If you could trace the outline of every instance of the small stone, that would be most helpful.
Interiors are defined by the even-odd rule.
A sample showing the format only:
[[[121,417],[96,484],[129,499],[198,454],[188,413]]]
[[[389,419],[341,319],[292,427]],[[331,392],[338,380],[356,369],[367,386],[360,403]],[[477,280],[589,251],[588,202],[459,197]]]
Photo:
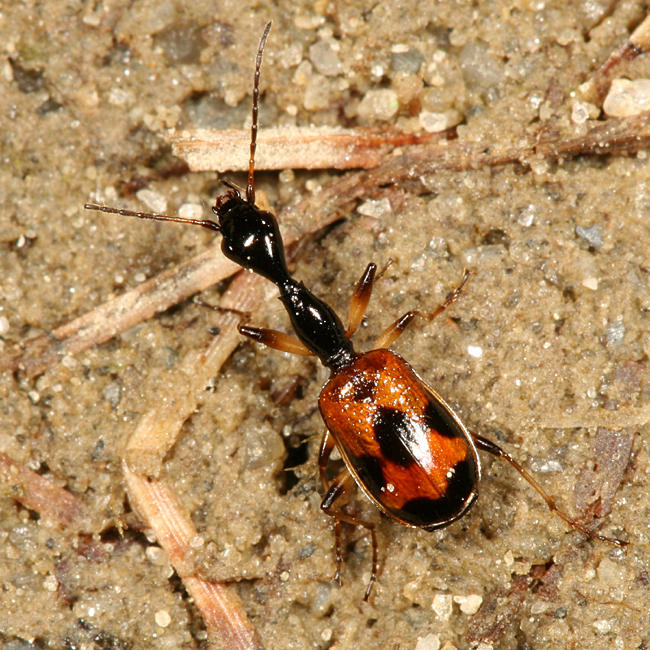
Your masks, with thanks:
[[[155,613],[154,617],[156,624],[160,627],[166,628],[171,622],[171,616],[167,610],[160,610]]]
[[[606,114],[613,117],[627,117],[636,115],[650,110],[650,79],[637,79],[632,81],[627,79],[620,78],[612,81],[609,92],[603,103],[603,109]]]
[[[114,381],[109,384],[103,389],[102,394],[103,398],[112,405],[110,406],[116,407],[119,403],[121,399],[121,386],[118,381]]]
[[[565,46],[575,41],[576,43],[580,38],[580,34],[576,30],[569,28],[564,28],[556,37],[556,42],[562,46]]]
[[[475,594],[470,594],[466,596],[453,596],[453,601],[460,605],[461,612],[468,615],[472,615],[476,613],[482,604],[482,596]]]
[[[357,210],[361,215],[377,218],[388,216],[393,212],[388,198],[384,198],[379,200],[370,199],[366,201],[357,208]]]
[[[45,590],[52,592],[56,591],[58,587],[58,580],[54,575],[50,574],[44,579],[43,584]]]
[[[426,111],[421,111],[418,117],[421,127],[428,132],[441,132],[448,128],[448,119],[445,113]]]
[[[315,73],[310,78],[306,85],[303,101],[304,108],[309,111],[313,111],[326,109],[330,104],[330,100],[331,82],[323,75]]]
[[[296,28],[304,30],[314,30],[325,22],[325,17],[314,13],[308,14],[297,14],[294,18],[294,24]]]
[[[160,566],[164,565],[167,561],[167,556],[163,549],[158,546],[148,546],[145,551],[145,555],[152,564]]]
[[[612,620],[599,619],[594,622],[593,625],[599,633],[604,634],[608,633],[612,626]]]
[[[167,200],[161,193],[148,189],[144,188],[137,191],[136,194],[137,198],[147,206],[152,211],[160,213],[164,213],[167,209]]]
[[[533,224],[535,215],[535,207],[533,204],[529,204],[529,205],[521,209],[517,218],[517,222],[524,227],[529,227]]]
[[[621,583],[625,576],[625,572],[619,563],[617,563],[607,557],[602,559],[597,568],[597,574],[600,581],[611,586],[615,586]]]
[[[320,40],[310,46],[309,51],[309,58],[317,71],[326,76],[336,76],[342,72],[342,65],[338,53],[333,47],[330,41]]]
[[[607,326],[605,333],[607,344],[609,346],[616,346],[621,344],[624,338],[626,331],[624,323],[620,321],[615,322],[611,323]]]
[[[130,106],[135,102],[135,98],[132,92],[130,91],[119,88],[112,88],[108,94],[108,101],[111,105],[123,108]]]
[[[440,639],[438,634],[431,633],[423,637],[418,637],[415,648],[415,650],[439,650],[440,646]]]
[[[313,67],[311,63],[307,60],[302,60],[294,72],[293,78],[293,82],[297,85],[302,86],[306,86],[310,79],[313,74]]]
[[[489,46],[484,42],[477,40],[472,40],[464,45],[460,53],[460,64],[464,79],[468,87],[485,89],[498,84],[503,79],[504,73],[504,68],[503,61],[499,60],[491,51]]]
[[[368,121],[375,120],[383,121],[391,119],[397,113],[399,106],[397,94],[393,89],[374,89],[368,91],[360,103],[358,109],[359,116]]]
[[[194,549],[198,549],[204,546],[205,542],[204,538],[200,535],[197,534],[192,537],[189,541],[189,546]]]
[[[589,112],[584,102],[574,102],[571,113],[571,119],[573,123],[578,124],[582,124],[586,122],[589,118]]]
[[[418,72],[424,60],[423,55],[416,49],[408,49],[405,51],[401,49],[398,52],[394,46],[391,50],[391,66],[393,70],[410,74],[414,74]]]
[[[600,228],[595,225],[588,227],[576,226],[576,234],[587,242],[592,247],[597,250],[603,246],[603,240]]]
[[[432,609],[436,614],[439,619],[446,621],[450,619],[452,613],[453,603],[451,594],[436,594],[433,599],[432,605]]]
[[[97,27],[101,24],[101,20],[99,15],[95,14],[85,14],[82,18],[82,22],[87,25],[93,27]]]
[[[188,219],[203,219],[203,209],[201,205],[196,203],[188,203],[190,202],[182,204],[179,208],[178,213],[180,217]]]

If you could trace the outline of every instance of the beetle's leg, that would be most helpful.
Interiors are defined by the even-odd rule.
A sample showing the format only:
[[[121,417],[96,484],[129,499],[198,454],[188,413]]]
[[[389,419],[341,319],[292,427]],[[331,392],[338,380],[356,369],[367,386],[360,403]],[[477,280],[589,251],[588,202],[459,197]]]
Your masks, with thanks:
[[[620,547],[626,546],[627,542],[613,538],[603,536],[591,531],[558,508],[553,498],[548,495],[535,479],[531,476],[529,472],[525,469],[506,452],[497,445],[489,440],[477,434],[471,433],[473,439],[477,449],[487,452],[508,462],[538,493],[546,503],[551,512],[555,514],[565,521],[568,525],[591,538],[614,544]]]
[[[326,469],[332,452],[335,446],[335,442],[328,429],[326,429],[322,437],[319,450],[318,461],[320,476],[324,491],[327,492],[329,488],[329,482],[326,476]]]
[[[369,264],[357,284],[351,298],[348,316],[348,326],[345,335],[349,338],[355,333],[361,323],[367,309],[370,299],[374,283],[381,278],[386,271],[393,262],[390,258],[383,269],[376,275],[377,266],[373,263]]]
[[[208,308],[221,313],[231,313],[239,316],[241,320],[239,322],[243,322],[250,318],[250,313],[248,312],[232,308],[215,305],[208,303],[204,301],[198,296],[194,296],[193,303],[200,306]]]
[[[358,328],[365,314],[371,295],[377,267],[374,263],[370,263],[359,280],[351,297],[348,315],[348,326],[346,332],[347,338],[351,337]]]
[[[371,535],[372,549],[372,565],[371,576],[364,595],[364,601],[368,601],[373,586],[376,580],[378,569],[378,548],[375,525],[343,512],[340,508],[335,506],[335,502],[349,490],[354,484],[354,478],[345,468],[334,480],[330,482],[325,495],[321,504],[321,509],[327,514],[335,518],[336,522],[335,532],[336,536],[336,556],[337,568],[335,578],[340,584],[340,569],[342,561],[341,542],[341,522],[345,522],[355,526],[361,526],[367,529]],[[321,445],[321,450],[329,457],[333,444],[328,443],[326,434]]]
[[[285,333],[276,330],[261,328],[257,328],[245,325],[240,325],[237,330],[243,335],[255,341],[275,349],[293,354],[306,355],[314,354],[298,339]]]
[[[244,324],[239,324],[238,331],[243,335],[267,346],[285,352],[302,355],[313,355],[300,340],[294,337],[285,333],[275,330],[251,327]],[[234,313],[240,315],[241,319],[245,321],[250,316],[247,312],[243,312],[239,310],[217,306],[206,303],[199,298],[194,299],[195,304],[211,308],[216,311]]]
[[[440,314],[460,296],[465,285],[469,277],[469,271],[465,270],[461,283],[447,297],[439,306],[430,313],[422,312],[418,310],[412,310],[406,313],[394,322],[379,336],[374,345],[374,349],[387,348],[403,333],[406,328],[417,315],[430,321]]]
[[[330,486],[330,482],[327,478],[326,471],[330,456],[335,446],[335,442],[328,429],[326,429],[321,440],[318,458],[318,463],[320,476],[324,492],[327,493]],[[342,543],[342,526],[340,520],[336,518],[335,523],[335,552],[336,570],[333,578],[340,586],[341,582],[341,575],[342,553],[341,549]]]

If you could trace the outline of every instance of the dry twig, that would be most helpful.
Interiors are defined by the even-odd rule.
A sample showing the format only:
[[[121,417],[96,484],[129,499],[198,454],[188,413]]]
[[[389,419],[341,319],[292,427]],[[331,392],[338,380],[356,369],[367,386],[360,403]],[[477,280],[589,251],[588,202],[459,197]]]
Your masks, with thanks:
[[[167,308],[233,274],[239,267],[224,257],[216,245],[183,263],[166,271],[83,315],[46,334],[25,341],[15,350],[0,357],[0,369],[18,370],[29,378],[37,376],[68,355],[75,355],[94,345],[110,339],[117,334]]]
[[[197,531],[179,503],[173,491],[160,480],[149,480],[128,468],[128,463],[123,463],[123,469],[130,501],[140,516],[153,531],[159,544],[166,552],[172,565],[181,577],[186,588],[200,612],[210,638],[228,648],[235,650],[259,650],[262,645],[257,633],[248,618],[237,595],[230,589],[221,584],[208,581],[194,574],[187,574],[184,567],[186,554],[190,551],[192,542],[198,537]]]
[[[127,444],[124,457],[132,471],[149,476],[157,476],[162,460],[174,443],[183,423],[196,408],[199,397],[241,340],[236,327],[242,318],[232,312],[221,312],[216,315],[214,323],[219,329],[219,335],[213,338],[207,350],[191,350],[179,364],[174,374],[174,386],[156,401],[156,405],[142,416]],[[260,288],[264,279],[249,273],[242,272],[237,275],[220,301],[222,307],[243,312],[251,311],[260,302]]]
[[[159,480],[147,478],[158,474],[162,459],[174,443],[186,418],[196,409],[205,387],[217,373],[239,342],[237,327],[240,317],[231,312],[219,312],[216,319],[220,332],[205,351],[191,350],[183,359],[174,375],[174,383],[149,411],[142,415],[127,445],[123,466],[130,503],[155,534],[200,612],[210,637],[219,639],[228,648],[252,649],[261,647],[260,641],[239,600],[232,590],[221,584],[207,581],[186,568],[185,561],[192,539],[198,535],[190,519],[176,498],[174,492]],[[250,310],[258,303],[262,278],[248,273],[238,273],[221,300],[221,306],[242,312]]]
[[[346,129],[323,127],[288,127],[279,129],[262,129],[258,132],[256,166],[258,170],[305,169],[345,169],[377,167],[395,147],[433,142],[445,137],[439,133],[408,133],[392,130],[369,128]],[[250,130],[191,129],[187,130],[171,130],[167,136],[175,155],[185,160],[192,171],[247,171],[249,162]]]
[[[51,520],[64,527],[70,527],[83,521],[87,515],[87,509],[83,501],[51,480],[38,474],[12,459],[7,455],[0,452],[0,483],[8,487],[13,498],[27,508],[36,512],[43,518]]]
[[[622,65],[641,55],[650,52],[650,15],[648,15],[637,27],[623,45],[610,54],[603,64],[599,67],[591,79],[581,88],[584,95],[591,98],[600,103],[607,93],[614,75],[620,73]]]

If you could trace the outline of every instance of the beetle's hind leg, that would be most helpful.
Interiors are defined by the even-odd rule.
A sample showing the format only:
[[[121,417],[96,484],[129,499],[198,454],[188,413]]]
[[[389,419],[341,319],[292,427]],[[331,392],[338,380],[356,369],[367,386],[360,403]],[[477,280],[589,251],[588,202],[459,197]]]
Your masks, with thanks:
[[[321,509],[327,514],[335,519],[335,545],[336,571],[333,579],[341,585],[342,545],[342,522],[366,528],[371,536],[372,550],[372,565],[371,574],[363,600],[367,602],[370,595],[378,573],[378,545],[374,523],[367,522],[342,511],[341,507],[336,505],[336,501],[345,495],[354,485],[354,478],[347,469],[342,470],[331,482],[326,475],[326,470],[331,453],[335,445],[334,439],[326,429],[321,442],[318,461],[321,480],[325,491],[325,495],[321,503]]]
[[[545,491],[526,469],[525,469],[506,452],[497,445],[489,440],[477,434],[471,433],[472,438],[477,448],[478,449],[489,453],[508,462],[537,492],[543,499],[551,512],[555,514],[565,521],[568,525],[591,538],[614,544],[620,547],[625,547],[627,542],[617,539],[608,537],[595,533],[559,509],[552,497],[548,495]]]

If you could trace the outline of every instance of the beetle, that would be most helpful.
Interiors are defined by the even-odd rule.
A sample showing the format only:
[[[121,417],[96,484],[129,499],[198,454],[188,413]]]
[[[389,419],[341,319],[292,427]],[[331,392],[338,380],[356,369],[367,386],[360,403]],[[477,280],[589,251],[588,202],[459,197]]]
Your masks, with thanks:
[[[373,557],[371,575],[363,599],[368,600],[378,572],[378,547],[374,524],[345,512],[340,504],[345,493],[355,483],[385,515],[406,525],[430,531],[447,526],[467,513],[477,499],[481,468],[478,451],[485,451],[508,462],[542,496],[550,510],[584,535],[623,547],[626,542],[596,534],[560,510],[533,477],[506,452],[490,440],[468,430],[454,410],[433,388],[429,387],[400,355],[388,349],[416,317],[432,320],[460,296],[470,274],[466,270],[458,287],[433,312],[409,311],[392,323],[379,337],[370,352],[358,353],[350,340],[362,322],[377,275],[375,263],[369,264],[355,287],[350,304],[347,328],[331,307],[289,274],[284,245],[275,215],[256,206],[254,176],[258,118],[259,80],[263,52],[271,26],[267,23],[257,50],[253,89],[253,107],[248,178],[245,190],[227,182],[227,191],[216,198],[213,212],[217,219],[192,219],[86,204],[85,208],[140,218],[193,224],[220,233],[222,253],[242,267],[269,279],[277,287],[296,336],[278,331],[239,324],[239,332],[252,340],[289,353],[315,355],[331,373],[319,396],[319,408],[326,426],[318,456],[319,472],[325,493],[320,508],[335,519],[336,580],[340,581],[342,557],[341,546],[342,522],[365,527],[371,536]],[[326,474],[333,448],[337,447],[346,467],[331,481]]]

